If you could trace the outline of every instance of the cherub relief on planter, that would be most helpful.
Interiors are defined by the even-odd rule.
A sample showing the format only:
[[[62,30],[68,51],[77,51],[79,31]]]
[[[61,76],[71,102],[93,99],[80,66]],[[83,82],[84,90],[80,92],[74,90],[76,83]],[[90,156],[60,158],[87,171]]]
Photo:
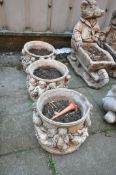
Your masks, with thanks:
[[[105,69],[111,67],[114,63],[114,61],[111,55],[107,52],[100,48],[97,43],[99,43],[100,35],[101,34],[99,25],[96,19],[100,17],[105,13],[103,9],[102,11],[97,5],[97,2],[94,0],[83,0],[81,4],[81,16],[80,20],[76,25],[74,28],[72,37],[71,41],[72,51],[71,55],[67,58],[77,74],[78,75],[82,77],[87,84],[89,86],[95,88],[100,88],[109,82],[109,77]],[[85,48],[89,49],[91,50],[90,54],[93,55],[93,60]],[[106,60],[102,59],[101,53],[104,55]],[[98,57],[101,59],[97,60],[94,60],[94,57]],[[98,51],[97,52],[96,55],[94,54],[94,50]],[[99,75],[99,71],[100,69],[100,73]]]

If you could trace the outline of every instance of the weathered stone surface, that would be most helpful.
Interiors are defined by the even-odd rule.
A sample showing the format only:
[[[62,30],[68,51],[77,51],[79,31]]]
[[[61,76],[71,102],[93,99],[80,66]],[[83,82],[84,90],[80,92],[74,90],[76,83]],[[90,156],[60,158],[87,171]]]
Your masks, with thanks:
[[[25,85],[25,74],[21,71],[17,71],[16,68],[6,67],[1,67],[0,70],[0,121],[0,154],[3,154],[8,152],[12,152],[16,150],[24,149],[28,148],[33,147],[36,145],[36,140],[34,136],[35,135],[34,133],[32,121],[32,104],[30,100],[29,99],[27,91]]]
[[[107,137],[101,134],[97,134],[89,137],[89,139],[81,146],[79,150],[71,154],[64,156],[58,156],[54,155],[54,158],[56,162],[57,171],[58,171],[60,175],[67,175],[65,174],[75,175],[79,174],[86,175],[99,175],[97,174],[104,175],[115,175],[116,169],[115,163],[116,159],[116,148],[115,150],[116,144],[116,138],[115,140],[116,134],[115,132],[115,136],[114,138],[112,137]]]
[[[42,148],[32,149],[23,151],[19,151],[19,152],[7,155],[0,157],[0,174],[3,175],[39,175],[37,174],[44,175],[50,175],[50,172],[48,166],[47,154],[40,149]]]

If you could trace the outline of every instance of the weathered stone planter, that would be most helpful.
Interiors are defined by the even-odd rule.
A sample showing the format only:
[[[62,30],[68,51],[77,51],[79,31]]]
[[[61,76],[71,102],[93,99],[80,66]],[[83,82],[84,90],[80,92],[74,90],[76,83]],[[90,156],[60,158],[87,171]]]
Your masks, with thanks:
[[[105,57],[106,61],[105,59],[104,61],[102,57],[101,56],[99,61],[95,60],[97,61],[92,60],[86,51],[86,50],[83,49],[83,47],[80,47],[78,49],[78,57],[79,61],[83,66],[86,70],[90,71],[94,71],[102,69],[108,69],[114,65],[115,63],[111,55],[106,51],[102,49],[95,43],[86,43],[88,44],[84,44],[84,47],[88,47],[88,48],[92,46],[93,47],[97,50],[98,50],[98,55],[100,51],[101,52],[105,55],[106,55]],[[99,55],[98,56],[99,58]]]
[[[23,49],[22,50],[22,55],[23,53],[22,60],[22,64],[25,71],[27,67],[27,66],[31,64],[33,62],[40,59],[49,59],[47,58],[52,59],[54,59],[56,54],[55,48],[50,44],[42,41],[31,41],[29,42],[28,42],[25,44]],[[43,56],[41,53],[41,55],[35,54],[31,52],[31,49],[39,49],[39,50],[43,49],[47,50],[48,53],[46,55],[44,52]]]
[[[40,95],[44,92],[51,89],[59,88],[68,87],[69,81],[71,77],[69,74],[68,68],[62,63],[58,61],[49,59],[46,60],[44,59],[33,62],[27,69],[27,74],[28,72],[27,79],[27,85],[28,91],[32,100],[37,100]],[[34,71],[38,68],[41,67],[41,68],[46,66],[48,66],[54,68],[60,72],[61,72],[62,76],[58,78],[54,79],[46,79],[38,78],[40,77],[34,75]]]
[[[91,125],[90,114],[92,107],[92,105],[90,104],[85,96],[75,91],[63,88],[58,88],[60,89],[56,89],[48,91],[42,94],[38,100],[37,101],[35,109],[33,113],[33,122],[35,127],[36,135],[40,145],[42,146],[42,148],[51,153],[58,154],[67,154],[72,152],[78,149],[81,144],[85,141],[88,136],[88,127]],[[82,118],[77,121],[68,123],[63,123],[54,121],[50,119],[43,115],[42,111],[45,104],[51,101],[53,101],[59,99],[63,99],[65,98],[70,99],[74,101],[79,107],[82,113]]]
[[[71,55],[67,57],[69,58],[68,59],[73,68],[77,75],[78,75],[81,77],[82,77],[89,87],[95,88],[98,89],[106,85],[109,81],[109,77],[107,71],[104,69],[106,69],[110,70],[112,66],[115,66],[115,63],[111,55],[106,51],[102,49],[95,43],[84,43],[82,46],[77,49],[77,51],[72,51]],[[87,48],[92,47],[94,48],[98,51],[98,55],[94,55],[94,51],[91,50],[88,55],[88,51],[85,49],[83,49],[87,47]],[[99,56],[99,53],[104,55],[105,59],[104,60],[100,54]],[[89,54],[93,57],[93,61],[91,58]],[[98,57],[95,61],[94,60],[95,57]]]

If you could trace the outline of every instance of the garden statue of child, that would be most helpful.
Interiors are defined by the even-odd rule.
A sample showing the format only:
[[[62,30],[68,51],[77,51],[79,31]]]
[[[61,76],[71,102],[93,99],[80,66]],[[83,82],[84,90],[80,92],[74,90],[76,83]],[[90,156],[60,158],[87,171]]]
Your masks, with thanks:
[[[83,45],[84,42],[90,43],[97,42],[99,39],[100,32],[100,28],[98,22],[97,23],[97,18],[102,16],[103,14],[104,16],[105,11],[100,9],[101,8],[97,7],[97,2],[94,0],[83,0],[81,4],[81,17],[79,22],[78,22],[74,28],[72,37],[71,41],[71,45],[74,50],[77,51],[78,47]]]
[[[81,17],[79,22],[75,25],[72,36],[71,43],[72,50],[71,55],[68,56],[68,59],[74,70],[87,84],[90,87],[96,88],[97,89],[102,87],[105,85],[109,82],[109,76],[105,68],[110,69],[108,68],[115,64],[113,59],[111,55],[107,52],[98,46],[98,42],[99,44],[100,42],[101,33],[99,25],[97,21],[97,18],[101,17],[104,15],[105,11],[101,9],[97,6],[97,1],[95,0],[83,0],[81,4]],[[86,50],[87,47],[91,51]],[[91,58],[90,54],[91,55],[93,56]],[[100,55],[104,55],[104,59],[103,56]],[[90,67],[92,68],[94,69],[90,69]]]
[[[111,19],[110,24],[109,26],[104,28],[102,32],[102,40],[103,42],[101,46],[108,51],[109,51],[109,52],[112,56],[114,58],[116,64],[116,62],[116,10],[114,11],[113,11]],[[109,70],[109,75],[112,77],[116,78],[116,65],[115,63],[115,65]]]

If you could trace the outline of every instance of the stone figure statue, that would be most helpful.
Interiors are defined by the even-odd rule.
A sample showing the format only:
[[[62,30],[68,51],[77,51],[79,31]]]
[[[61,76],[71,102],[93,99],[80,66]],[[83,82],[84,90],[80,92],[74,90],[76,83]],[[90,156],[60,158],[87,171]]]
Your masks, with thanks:
[[[76,25],[74,28],[72,37],[71,41],[72,49],[73,47],[76,51],[80,45],[81,47],[83,43],[86,42],[90,43],[97,42],[99,39],[100,29],[99,25],[97,21],[97,18],[102,16],[103,14],[104,16],[104,10],[99,9],[95,0],[84,0],[81,4],[81,16],[80,20]]]
[[[83,0],[81,4],[81,17],[79,22],[75,25],[71,41],[72,52],[70,56],[68,56],[68,59],[74,70],[77,74],[78,75],[82,77],[87,84],[89,86],[95,88],[100,88],[106,84],[108,83],[109,79],[108,72],[107,74],[106,69],[108,69],[113,65],[115,64],[113,59],[111,55],[107,52],[99,47],[98,44],[100,39],[101,33],[99,25],[96,19],[104,15],[105,11],[101,9],[97,6],[97,1],[95,0]]]
[[[102,32],[102,42],[103,40],[101,47],[103,47],[105,49],[111,54],[115,61],[115,65],[113,66],[112,67],[109,71],[109,75],[112,77],[116,78],[116,9],[114,12],[113,10],[112,16],[110,22],[110,24],[107,28],[106,26]]]

